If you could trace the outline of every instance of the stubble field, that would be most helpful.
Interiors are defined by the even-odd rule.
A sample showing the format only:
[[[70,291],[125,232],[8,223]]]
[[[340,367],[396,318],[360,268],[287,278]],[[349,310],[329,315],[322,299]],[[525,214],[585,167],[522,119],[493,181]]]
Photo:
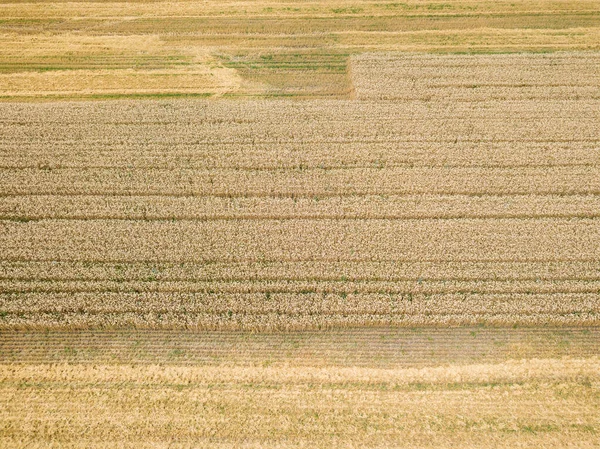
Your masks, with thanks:
[[[277,333],[206,332],[141,330],[44,332],[7,330],[0,335],[0,349],[6,360],[0,367],[0,443],[4,447],[175,447],[180,448],[336,447],[477,448],[502,447],[597,447],[600,410],[598,344],[600,328],[565,327],[558,329],[461,327],[425,329],[387,328]]]
[[[352,95],[351,57],[367,52],[499,53],[600,50],[600,2],[596,0],[562,0],[479,1],[460,0],[428,1],[283,1],[279,0],[203,2],[183,1],[84,2],[3,0],[0,5],[0,100],[48,100],[64,98],[77,99],[193,97],[258,97],[347,98]]]

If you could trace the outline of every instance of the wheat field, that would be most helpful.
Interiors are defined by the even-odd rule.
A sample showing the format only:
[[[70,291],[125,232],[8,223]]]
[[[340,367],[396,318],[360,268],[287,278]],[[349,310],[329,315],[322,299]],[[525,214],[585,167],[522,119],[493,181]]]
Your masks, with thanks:
[[[541,325],[599,325],[600,259],[600,138],[600,56],[595,53],[557,53],[549,55],[363,55],[352,60],[356,100],[284,100],[56,103],[11,103],[2,107],[1,192],[0,324],[12,328],[158,327],[207,329],[282,330],[364,325]]]
[[[88,2],[4,0],[0,2],[0,447],[5,448],[594,448],[600,446],[600,6],[599,0],[445,1],[174,1]]]

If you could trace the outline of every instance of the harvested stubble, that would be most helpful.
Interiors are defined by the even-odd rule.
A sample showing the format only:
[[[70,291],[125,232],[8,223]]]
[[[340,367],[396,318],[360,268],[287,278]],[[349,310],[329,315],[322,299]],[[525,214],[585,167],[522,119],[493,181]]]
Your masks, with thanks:
[[[9,327],[150,326],[208,328],[283,329],[366,324],[515,323],[597,324],[600,317],[600,139],[599,56],[595,53],[564,53],[548,55],[449,56],[411,55],[364,55],[354,60],[353,77],[357,87],[356,100],[266,101],[221,101],[6,104],[1,108],[0,177],[0,323]],[[418,70],[428,75],[415,79]]]
[[[582,359],[592,359],[598,356],[599,327],[501,327],[461,326],[457,327],[373,327],[277,332],[209,331],[158,329],[129,329],[109,330],[97,329],[71,330],[3,330],[0,334],[0,351],[3,363],[24,364],[73,363],[82,364],[137,364],[258,367],[267,366],[288,367],[358,367],[384,369],[503,363],[514,359],[561,359],[567,357]]]
[[[457,447],[474,448],[507,447],[544,448],[549,447],[596,447],[600,442],[597,433],[600,422],[598,392],[600,365],[597,358],[537,359],[417,368],[399,367],[387,368],[365,367],[260,365],[256,366],[206,365],[171,366],[139,364],[58,364],[36,363],[0,366],[0,444],[4,447],[40,447],[56,444],[62,447],[169,447],[244,448],[417,447],[424,448]]]
[[[347,98],[353,95],[348,62],[351,55],[372,51],[462,52],[544,52],[562,50],[600,50],[600,2],[596,0],[444,1],[407,0],[402,2],[353,0],[283,2],[279,0],[199,2],[183,0],[161,1],[107,2],[24,1],[2,0],[0,6],[0,99],[30,99],[187,96],[277,96]]]

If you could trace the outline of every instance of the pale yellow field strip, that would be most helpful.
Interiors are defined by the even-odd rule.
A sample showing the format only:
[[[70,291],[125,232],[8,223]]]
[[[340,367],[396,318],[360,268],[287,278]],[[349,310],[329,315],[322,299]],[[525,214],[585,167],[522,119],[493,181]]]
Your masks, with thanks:
[[[209,220],[236,220],[349,219],[436,219],[485,218],[489,219],[510,218],[597,218],[600,214],[600,197],[596,195],[541,195],[537,194],[500,196],[438,195],[400,195],[328,196],[317,200],[304,196],[298,198],[288,197],[237,197],[233,198],[208,196],[107,196],[101,195],[19,195],[3,197],[0,203],[0,218],[23,222],[49,219],[94,220],[100,219],[157,221],[162,220],[194,221]]]
[[[453,280],[476,281],[512,281],[595,280],[600,272],[600,259],[567,261],[531,260],[520,262],[482,260],[478,261],[366,261],[308,261],[262,260],[259,264],[253,261],[239,262],[222,261],[218,262],[180,262],[150,261],[121,263],[117,262],[81,261],[1,261],[0,266],[0,278],[4,280],[73,281],[137,281],[158,282],[195,281],[214,282],[262,280],[267,281],[287,280],[292,281],[334,281],[341,282],[384,281],[389,282],[413,280],[422,284],[429,281]]]
[[[42,99],[186,96],[233,96],[352,97],[353,91],[348,62],[351,56],[372,51],[446,52],[548,52],[564,50],[600,50],[599,0],[572,1],[530,0],[517,2],[463,1],[400,2],[346,1],[283,2],[274,0],[219,2],[160,1],[106,2],[21,1],[5,0],[0,3],[0,99],[38,101]]]
[[[600,249],[600,225],[595,218],[567,219],[533,219],[367,220],[342,221],[327,219],[211,221],[207,222],[156,222],[109,220],[48,220],[24,223],[3,220],[0,241],[4,260],[58,260],[123,261],[184,262],[285,260],[412,261],[462,261],[595,260]]]
[[[220,169],[209,170],[187,169],[158,169],[142,170],[122,168],[108,169],[5,169],[1,171],[0,182],[3,187],[1,196],[57,195],[158,196],[203,196],[231,198],[246,197],[308,197],[318,201],[323,197],[391,195],[463,195],[482,196],[515,195],[522,196],[538,194],[554,196],[567,195],[600,195],[600,168],[596,165],[572,166],[487,168],[455,167],[394,167],[384,170],[377,168],[359,168],[320,170],[312,170],[308,173],[298,170],[268,171],[244,171]]]
[[[447,367],[382,369],[351,367],[232,367],[133,365],[0,365],[0,441],[6,447],[38,447],[55,444],[65,447],[193,447],[381,447],[464,447],[473,448],[506,447],[593,447],[599,444],[597,432],[600,421],[598,388],[600,365],[597,359],[541,359]]]
[[[461,135],[461,139],[432,135],[431,131],[421,130],[429,136],[419,141],[401,129],[388,129],[388,135],[376,137],[365,135],[365,141],[353,142],[339,135],[328,136],[322,139],[306,134],[291,138],[285,135],[248,142],[239,134],[252,132],[237,125],[234,120],[223,120],[224,124],[230,126],[232,138],[227,141],[201,141],[191,136],[171,143],[168,154],[164,152],[165,143],[154,128],[160,123],[120,124],[110,123],[86,124],[80,122],[78,126],[104,126],[106,132],[118,133],[123,140],[112,144],[109,135],[97,135],[92,143],[69,139],[67,135],[57,134],[41,143],[43,128],[33,123],[25,127],[25,123],[1,123],[4,134],[0,147],[0,167],[4,169],[84,169],[88,168],[109,169],[127,168],[134,169],[175,169],[185,162],[185,168],[197,170],[209,169],[254,171],[297,170],[316,170],[354,168],[495,168],[542,168],[554,165],[576,167],[592,166],[598,159],[600,152],[596,138],[566,140],[559,137],[539,138],[546,131],[535,120],[549,120],[548,115],[555,114],[555,120],[564,120],[578,133],[580,127],[592,125],[597,110],[592,102],[585,108],[568,110],[568,104],[561,104],[562,111],[545,102],[546,114],[534,111],[518,114],[516,105],[506,104],[505,108],[512,108],[513,120],[503,117],[494,119],[481,115],[478,120],[490,120],[496,127],[517,126],[517,120],[524,126],[535,126],[539,136],[517,140],[506,137],[484,139],[484,131],[479,135]],[[358,127],[360,118],[375,127],[380,120],[392,128],[396,122],[388,117],[371,117],[366,112],[356,117],[356,122],[346,115],[350,124]],[[420,125],[419,121],[404,116],[390,108],[407,127]],[[66,128],[71,135],[77,132],[76,128],[49,118],[49,123]],[[336,104],[323,104],[321,110],[312,111],[312,120],[322,115],[325,107],[335,108]],[[216,130],[197,125],[197,132],[205,136]],[[444,121],[432,115],[428,120],[443,127]],[[164,127],[179,127],[185,132],[183,125],[165,121]],[[336,125],[333,116],[325,115],[321,120],[330,120],[331,126]],[[282,132],[271,123],[269,133]],[[154,140],[146,143],[142,139],[142,133]],[[445,122],[450,126],[456,121],[449,116]],[[267,110],[260,110],[266,115],[265,120],[272,120]],[[376,112],[377,105],[370,104],[372,115]],[[467,114],[466,110],[455,110],[455,114]],[[284,117],[295,125],[294,116]],[[340,111],[350,115],[350,107]],[[15,145],[19,145],[19,152],[12,151]],[[138,151],[143,143],[144,152]],[[417,110],[419,104],[411,104]],[[63,109],[56,113],[69,112]],[[137,125],[137,130],[128,129]],[[576,122],[572,116],[580,118]],[[273,109],[279,109],[275,103]]]
[[[259,447],[263,448],[312,447],[459,447],[476,448],[501,447],[594,447],[598,445],[600,393],[599,328],[518,328],[452,327],[448,328],[372,328],[280,333],[206,332],[143,330],[0,331],[0,441],[3,447],[147,447]]]

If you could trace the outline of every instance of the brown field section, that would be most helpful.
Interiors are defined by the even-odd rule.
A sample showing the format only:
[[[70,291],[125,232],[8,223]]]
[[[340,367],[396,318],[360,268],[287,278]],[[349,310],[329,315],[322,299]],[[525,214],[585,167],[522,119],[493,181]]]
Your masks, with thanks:
[[[4,104],[0,110],[0,323],[4,328],[171,327],[210,329],[289,329],[365,325],[477,324],[526,324],[597,325],[600,317],[600,55],[578,52],[532,55],[361,55],[354,58],[352,75],[356,89],[354,100],[153,101]]]
[[[100,330],[15,330],[3,329],[0,333],[0,358],[3,363],[28,364],[50,364],[55,363],[121,365],[133,364],[150,365],[177,365],[260,367],[358,367],[382,369],[435,367],[501,363],[516,360],[577,358],[592,359],[600,354],[600,327],[501,327],[461,326],[457,327],[381,327],[279,332],[259,332],[138,329]]]
[[[161,447],[251,448],[408,447],[413,448],[566,447],[591,448],[600,445],[600,366],[598,358],[599,328],[504,328],[462,327],[458,328],[382,328],[276,333],[210,332],[143,330],[99,331],[0,331],[0,445],[12,448],[39,447]]]
[[[600,49],[600,2],[596,0],[455,1],[316,1],[288,2],[275,0],[255,1],[193,2],[189,1],[79,2],[45,1],[36,2],[3,0],[0,4],[0,99],[9,100],[75,98],[98,98],[184,96],[276,96],[345,98],[353,95],[349,59],[353,55],[376,51],[434,52],[451,53],[545,52]]]

